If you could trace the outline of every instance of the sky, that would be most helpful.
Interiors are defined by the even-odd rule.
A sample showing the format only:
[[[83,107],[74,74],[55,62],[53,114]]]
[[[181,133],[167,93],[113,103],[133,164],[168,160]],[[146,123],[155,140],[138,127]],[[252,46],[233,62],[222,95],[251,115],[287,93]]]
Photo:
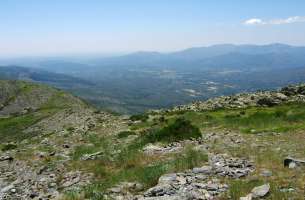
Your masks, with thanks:
[[[103,54],[140,51],[155,51],[168,52],[196,46],[207,46],[224,43],[243,44],[258,44],[283,43],[300,46],[305,45],[305,0],[299,0],[0,0],[0,57],[11,56],[26,56],[84,54],[98,53]]]

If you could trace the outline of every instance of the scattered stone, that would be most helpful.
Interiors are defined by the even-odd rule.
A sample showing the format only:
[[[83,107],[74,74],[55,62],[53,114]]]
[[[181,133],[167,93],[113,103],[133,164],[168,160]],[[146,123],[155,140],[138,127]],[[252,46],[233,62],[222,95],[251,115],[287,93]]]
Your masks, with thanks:
[[[149,144],[143,148],[143,152],[150,155],[158,153],[159,154],[170,153],[174,152],[178,152],[182,150],[183,148],[181,143],[172,143],[165,146],[160,146],[153,144]]]
[[[269,106],[269,107],[277,105],[281,103],[282,102],[274,98],[269,97],[265,97],[260,99],[257,101],[257,104],[260,106]]]
[[[103,151],[101,151],[91,154],[85,154],[79,159],[84,160],[95,160],[96,158],[104,153]]]
[[[63,147],[68,149],[69,147],[70,149],[70,145],[68,144],[63,144]]]
[[[32,199],[39,196],[39,193],[34,192],[30,194],[29,197]]]
[[[293,188],[283,188],[279,190],[282,192],[294,192],[296,190]]]
[[[232,158],[225,154],[219,154],[211,156],[209,162],[216,174],[220,175],[221,176],[226,176],[234,178],[238,178],[246,176],[250,173],[254,171],[254,165],[249,161],[245,159],[237,158]]]
[[[181,111],[208,111],[222,108],[226,108],[230,109],[235,108],[244,108],[254,106],[272,106],[280,104],[287,102],[305,102],[305,97],[304,99],[305,91],[305,84],[300,84],[302,85],[297,85],[285,87],[278,91],[259,91],[254,93],[250,93],[238,94],[230,96],[223,96],[207,100],[208,101],[198,101],[188,105],[183,105],[177,106],[172,109],[165,110],[155,111],[155,113],[163,113]]]
[[[266,196],[269,192],[270,188],[270,184],[264,184],[264,185],[253,188],[251,192],[253,198],[260,198]]]
[[[13,188],[9,191],[14,194],[15,193],[18,191],[14,188]]]
[[[11,156],[2,156],[1,158],[0,156],[0,161],[12,161],[15,159]]]
[[[161,176],[158,181],[160,184],[167,184],[173,182],[177,180],[177,175],[175,174],[166,174],[162,176]]]
[[[67,174],[66,174],[62,182],[63,182],[62,185],[62,187],[69,187],[79,182],[80,180],[80,172],[71,172]]]

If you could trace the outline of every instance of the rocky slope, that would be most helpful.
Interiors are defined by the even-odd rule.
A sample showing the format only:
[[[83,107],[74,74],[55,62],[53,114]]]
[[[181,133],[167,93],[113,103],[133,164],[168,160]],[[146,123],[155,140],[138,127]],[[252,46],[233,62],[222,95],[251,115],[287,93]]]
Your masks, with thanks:
[[[108,126],[113,126],[112,131],[116,128],[112,123],[114,117],[106,113],[96,111],[81,100],[71,95],[59,90],[45,86],[21,81],[0,81],[1,102],[0,121],[0,135],[2,138],[0,145],[0,199],[53,199],[59,196],[59,190],[71,187],[77,185],[85,185],[92,179],[92,175],[88,173],[81,173],[80,171],[68,169],[65,163],[71,162],[70,153],[77,144],[82,143],[82,138],[87,132],[98,124],[103,130],[107,130]]]
[[[170,110],[160,110],[129,117],[112,115],[108,113],[96,111],[82,101],[61,91],[44,86],[16,81],[4,81],[0,83],[1,101],[0,135],[3,139],[0,143],[0,199],[60,199],[64,200],[87,199],[174,200],[203,199],[304,199],[305,169],[302,165],[305,149],[305,85],[290,86],[277,91],[269,91],[223,97],[174,108]]]
[[[205,101],[200,101],[187,105],[181,105],[169,110],[165,110],[165,112],[180,111],[190,111],[188,110],[197,111],[204,111],[220,109],[228,109],[245,108],[253,106],[273,106],[278,105],[283,103],[294,102],[305,102],[305,84],[299,84],[301,85],[289,86],[285,87],[277,91],[260,91],[253,93],[243,93],[235,95],[229,96],[224,96],[212,99]]]

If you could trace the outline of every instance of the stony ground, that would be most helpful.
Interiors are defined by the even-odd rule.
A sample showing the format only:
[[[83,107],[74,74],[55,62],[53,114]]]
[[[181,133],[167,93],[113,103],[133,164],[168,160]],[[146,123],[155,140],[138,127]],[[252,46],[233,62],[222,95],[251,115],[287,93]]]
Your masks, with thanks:
[[[155,111],[138,120],[122,116],[115,116],[107,113],[84,109],[62,111],[27,128],[25,133],[36,129],[44,133],[16,143],[1,144],[0,159],[0,199],[60,199],[64,200],[79,199],[131,199],[145,200],[230,199],[239,199],[243,200],[256,199],[305,199],[305,167],[302,162],[305,158],[305,130],[302,110],[305,109],[305,105],[299,103],[305,99],[303,86],[285,88],[279,92],[269,92],[220,98],[213,101],[202,102],[166,111]],[[200,137],[175,140],[169,136],[170,141],[144,142],[143,138],[152,131],[162,129],[170,125],[178,117],[183,117],[191,121],[193,125],[200,129]],[[266,115],[274,121],[262,120],[258,121],[257,114],[261,109],[265,112],[258,115],[259,119]],[[294,162],[284,163],[286,158],[299,159]],[[287,102],[300,102],[295,105],[286,105]],[[60,123],[68,121],[69,125]],[[235,119],[239,123],[232,123]]]
[[[94,179],[93,174],[77,170],[70,170],[69,165],[75,146],[86,144],[85,139],[90,129],[86,126],[99,125],[98,129],[104,134],[114,131],[119,131],[123,127],[124,129],[124,123],[120,123],[120,119],[105,113],[98,113],[94,117],[99,123],[88,120],[86,124],[81,124],[73,129],[64,129],[46,136],[46,135],[39,136],[26,140],[19,144],[17,149],[6,151],[1,153],[0,162],[0,199],[54,199],[59,197],[61,192],[75,187],[78,188],[89,184]]]

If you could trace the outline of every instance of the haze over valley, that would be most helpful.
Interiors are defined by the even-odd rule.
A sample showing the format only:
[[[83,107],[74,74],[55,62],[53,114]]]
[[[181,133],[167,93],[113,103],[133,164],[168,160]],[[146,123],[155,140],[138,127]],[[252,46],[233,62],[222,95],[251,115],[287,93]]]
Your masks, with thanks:
[[[111,111],[125,114],[138,113],[152,109],[168,108],[173,106],[192,102],[198,100],[204,100],[212,97],[259,90],[274,89],[290,84],[300,83],[305,80],[305,47],[299,47],[282,44],[258,45],[233,45],[225,44],[206,47],[198,47],[170,53],[147,52],[143,51],[125,55],[102,58],[96,57],[84,60],[69,58],[43,58],[16,60],[2,61],[4,66],[10,62],[10,66],[0,68],[1,72],[0,78],[27,80],[44,83],[69,91],[101,108]]]

